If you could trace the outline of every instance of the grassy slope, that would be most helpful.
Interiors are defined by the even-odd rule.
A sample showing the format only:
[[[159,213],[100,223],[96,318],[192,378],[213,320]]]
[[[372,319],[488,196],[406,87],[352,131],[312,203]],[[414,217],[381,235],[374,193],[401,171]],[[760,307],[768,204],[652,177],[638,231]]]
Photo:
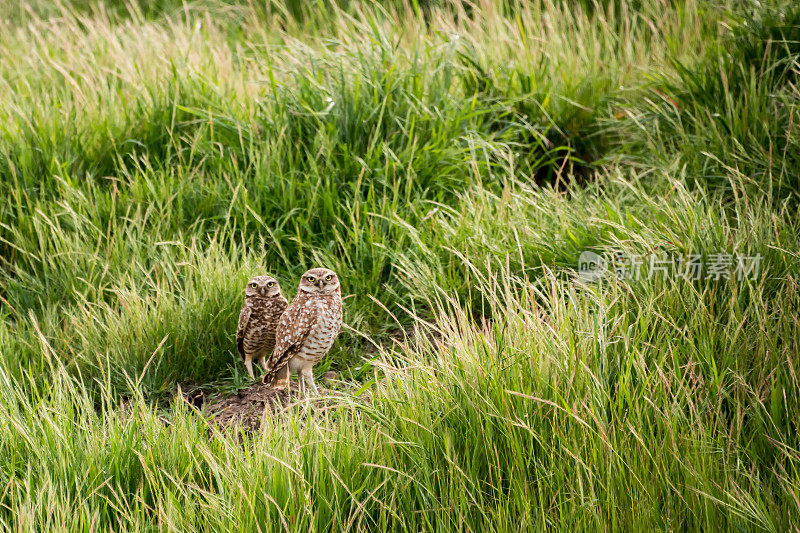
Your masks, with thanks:
[[[0,26],[0,307],[1,519],[7,528],[79,527],[243,530],[390,529],[575,528],[795,529],[800,508],[800,444],[798,440],[798,234],[797,197],[800,10],[777,4],[755,10],[693,2],[542,5],[410,8],[354,4],[324,13],[276,3],[256,8],[232,2],[148,3],[129,11],[112,3],[105,12],[79,1],[66,11],[33,1],[29,12],[0,3],[12,16]],[[288,287],[311,264],[331,265],[345,280],[347,330],[326,362],[367,384],[357,395],[309,418],[302,411],[270,420],[258,436],[216,434],[178,402],[166,415],[155,405],[186,380],[226,388],[244,383],[231,341],[246,276],[267,268]],[[608,280],[587,286],[568,275],[585,249],[637,253],[763,255],[762,274],[757,280]],[[438,330],[441,345],[419,339],[364,364],[365,335],[381,341],[396,327]]]

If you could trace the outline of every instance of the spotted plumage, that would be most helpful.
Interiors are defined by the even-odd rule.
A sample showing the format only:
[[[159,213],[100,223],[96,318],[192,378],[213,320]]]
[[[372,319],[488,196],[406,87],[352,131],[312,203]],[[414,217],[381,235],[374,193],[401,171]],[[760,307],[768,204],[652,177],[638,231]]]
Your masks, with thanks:
[[[277,280],[269,276],[258,276],[249,280],[246,288],[244,305],[240,313],[236,338],[238,351],[243,360],[249,376],[254,379],[252,364],[254,360],[267,371],[266,361],[275,347],[275,333],[278,322],[288,303],[281,293],[280,287]]]
[[[266,364],[267,370],[263,382],[268,383],[275,381],[274,385],[278,387],[287,387],[290,372],[298,373],[302,379],[301,385],[307,385],[316,392],[317,388],[313,378],[312,367],[327,354],[340,330],[342,322],[342,303],[340,285],[338,277],[333,271],[323,268],[316,268],[307,271],[301,278],[296,296],[281,317],[276,330],[276,343],[272,354]]]

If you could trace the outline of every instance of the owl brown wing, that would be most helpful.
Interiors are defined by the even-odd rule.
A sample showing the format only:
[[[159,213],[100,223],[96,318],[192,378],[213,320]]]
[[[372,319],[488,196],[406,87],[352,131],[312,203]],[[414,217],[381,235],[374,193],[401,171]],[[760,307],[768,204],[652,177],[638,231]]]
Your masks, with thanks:
[[[252,311],[250,306],[245,305],[241,310],[238,322],[236,337],[237,348],[242,359],[245,359],[244,340],[245,331],[251,315]]]
[[[267,362],[268,371],[264,378],[264,383],[269,383],[273,378],[276,372],[286,364],[297,351],[316,323],[317,315],[314,308],[310,309],[305,304],[308,299],[301,292],[289,305],[282,315],[276,329],[275,347],[272,354]]]

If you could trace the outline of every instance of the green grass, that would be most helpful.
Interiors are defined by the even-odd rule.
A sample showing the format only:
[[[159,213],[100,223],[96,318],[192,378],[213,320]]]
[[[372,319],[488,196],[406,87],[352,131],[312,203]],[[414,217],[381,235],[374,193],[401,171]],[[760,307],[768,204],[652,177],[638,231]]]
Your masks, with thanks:
[[[7,530],[359,530],[798,530],[800,511],[800,330],[798,178],[800,174],[800,10],[790,2],[745,3],[696,1],[331,3],[204,1],[24,3],[0,3],[0,124],[0,524]],[[216,428],[179,398],[178,386],[230,391],[246,384],[233,340],[245,280],[265,271],[277,276],[291,298],[301,271],[318,264],[335,269],[343,280],[346,328],[318,370],[340,370],[343,395],[268,416],[258,434]],[[585,250],[673,259],[696,255],[710,263],[717,253],[761,257],[760,274],[752,279],[605,278],[589,284],[574,274]]]

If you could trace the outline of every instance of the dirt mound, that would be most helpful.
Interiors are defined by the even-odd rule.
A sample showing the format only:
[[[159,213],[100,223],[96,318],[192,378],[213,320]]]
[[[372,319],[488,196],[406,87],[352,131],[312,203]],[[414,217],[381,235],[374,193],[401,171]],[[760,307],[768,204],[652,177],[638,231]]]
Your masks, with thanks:
[[[290,389],[276,389],[262,383],[255,383],[250,388],[241,390],[236,394],[225,397],[218,397],[211,399],[204,405],[204,410],[213,417],[214,421],[220,426],[239,425],[246,429],[257,430],[260,426],[265,409],[269,409],[273,412],[281,411],[291,404],[297,402],[301,397],[296,383],[292,383]]]
[[[216,395],[207,395],[202,391],[198,390],[184,395],[186,401],[212,417],[215,423],[222,427],[236,425],[248,430],[256,430],[260,428],[262,416],[267,409],[274,413],[279,412],[299,402],[306,402],[308,397],[298,389],[298,381],[292,380],[288,389],[276,389],[260,382],[256,382],[248,388],[240,390],[236,393],[228,396]],[[335,395],[336,391],[320,387],[318,397],[322,399]],[[335,379],[337,373],[331,372],[323,378]],[[311,400],[318,395],[312,393]]]

